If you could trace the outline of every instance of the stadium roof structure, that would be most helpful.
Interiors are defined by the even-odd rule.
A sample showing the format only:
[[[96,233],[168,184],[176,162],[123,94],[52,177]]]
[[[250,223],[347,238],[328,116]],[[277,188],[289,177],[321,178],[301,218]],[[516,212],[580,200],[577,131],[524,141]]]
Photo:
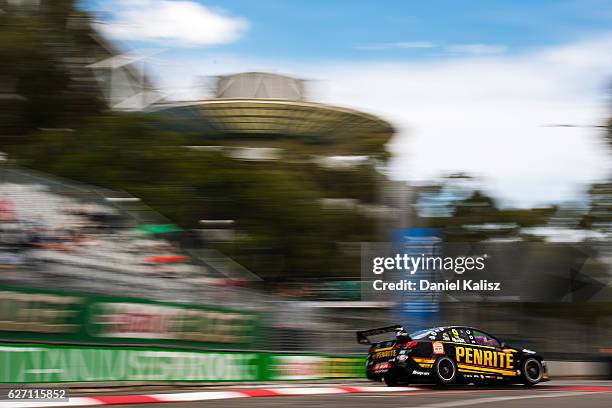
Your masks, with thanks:
[[[208,129],[231,134],[244,134],[315,135],[319,136],[356,133],[393,133],[393,128],[389,123],[375,116],[354,110],[316,103],[296,100],[266,99],[251,99],[234,98],[230,99],[211,99],[197,102],[156,105],[176,118],[192,121],[197,120],[203,121],[202,125]]]
[[[268,136],[307,136],[333,140],[339,137],[343,139],[358,134],[382,134],[391,135],[394,131],[392,125],[379,117],[352,109],[313,102],[305,100],[304,81],[280,75],[264,73],[244,73],[217,78],[217,88],[214,98],[190,102],[161,103],[155,106],[155,110],[161,110],[166,118],[172,119],[180,129],[191,131],[204,130],[256,138]]]

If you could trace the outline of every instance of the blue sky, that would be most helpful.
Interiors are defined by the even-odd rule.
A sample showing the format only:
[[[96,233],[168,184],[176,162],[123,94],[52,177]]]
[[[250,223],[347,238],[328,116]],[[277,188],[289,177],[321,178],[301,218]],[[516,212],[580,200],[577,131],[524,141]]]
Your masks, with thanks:
[[[612,0],[528,1],[331,1],[261,0],[257,1],[85,0],[82,5],[98,15],[100,31],[130,52],[153,48],[163,51],[146,60],[147,70],[169,99],[181,100],[203,98],[202,78],[242,71],[264,71],[279,72],[311,80],[312,99],[363,110],[385,117],[399,130],[388,148],[394,154],[389,171],[394,179],[420,181],[463,170],[482,178],[485,188],[509,205],[525,206],[580,199],[590,183],[610,175],[610,157],[599,130],[587,127],[557,128],[546,126],[552,124],[600,125],[610,114],[608,90],[612,77]]]
[[[221,50],[246,56],[303,59],[413,59],[439,56],[436,48],[401,48],[400,43],[429,43],[442,46],[457,44],[487,44],[505,47],[507,52],[520,52],[530,48],[556,44],[595,34],[609,29],[612,22],[612,2],[603,0],[576,0],[564,1],[536,0],[420,1],[308,0],[263,0],[203,1],[196,2],[225,16],[241,17],[249,21],[248,33],[230,44],[211,44],[182,51],[186,53],[201,53],[201,48]],[[85,7],[100,13],[101,18],[110,20],[114,17],[108,11],[115,9],[112,1],[86,0]],[[147,41],[125,41],[131,46],[143,46]]]

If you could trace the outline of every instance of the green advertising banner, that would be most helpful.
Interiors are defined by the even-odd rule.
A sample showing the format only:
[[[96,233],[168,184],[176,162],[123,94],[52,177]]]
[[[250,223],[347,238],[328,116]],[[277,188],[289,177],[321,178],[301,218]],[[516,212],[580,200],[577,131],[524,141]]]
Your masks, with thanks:
[[[95,295],[36,289],[0,286],[0,341],[32,341],[73,344],[130,345],[143,345],[175,347],[240,349],[246,347],[255,348],[261,326],[261,314],[255,312],[202,305],[151,301],[144,299]]]
[[[297,354],[276,354],[271,356],[269,369],[270,377],[276,380],[303,380],[333,378],[360,378],[365,376],[365,356],[328,356]]]
[[[130,381],[257,381],[265,379],[265,373],[260,369],[266,365],[262,360],[265,356],[255,353],[207,352],[194,352],[160,349],[105,347],[80,347],[29,345],[0,345],[0,382],[5,383],[99,382]]]
[[[172,349],[144,348],[62,346],[11,344],[0,344],[0,383],[52,383],[75,382],[112,382],[123,381],[156,382],[170,381],[175,382],[212,382],[271,381],[340,378],[360,378],[364,376],[364,357],[347,356],[289,355],[266,353],[196,351],[184,351]]]

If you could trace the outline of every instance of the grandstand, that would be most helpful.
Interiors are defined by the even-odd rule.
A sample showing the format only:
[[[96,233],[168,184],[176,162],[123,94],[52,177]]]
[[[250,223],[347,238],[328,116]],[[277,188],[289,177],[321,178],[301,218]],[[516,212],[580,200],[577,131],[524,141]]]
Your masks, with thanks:
[[[138,200],[123,193],[88,186],[20,169],[5,169],[0,190],[0,281],[11,284],[23,284],[47,287],[59,287],[92,292],[141,296],[163,300],[181,300],[188,301],[208,299],[221,303],[248,300],[244,288],[227,288],[228,274],[224,274],[222,254],[216,253],[209,256],[211,264],[180,244],[182,231],[139,202],[137,208],[132,204]],[[117,202],[132,202],[130,206],[120,206]],[[217,289],[223,285],[223,292]]]

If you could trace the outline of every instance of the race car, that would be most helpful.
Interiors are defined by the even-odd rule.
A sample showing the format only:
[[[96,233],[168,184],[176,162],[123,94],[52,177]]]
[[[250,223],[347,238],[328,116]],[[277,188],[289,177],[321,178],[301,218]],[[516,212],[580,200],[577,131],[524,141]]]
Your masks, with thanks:
[[[361,344],[370,344],[366,365],[366,377],[372,380],[383,381],[389,386],[413,383],[437,383],[443,385],[466,383],[490,383],[494,382],[521,383],[530,386],[549,379],[545,362],[542,356],[534,351],[512,347],[483,331],[472,327],[453,326],[432,328],[408,334],[400,324],[381,328],[357,332],[357,341]],[[390,334],[394,333],[394,339],[387,341],[371,341]]]

